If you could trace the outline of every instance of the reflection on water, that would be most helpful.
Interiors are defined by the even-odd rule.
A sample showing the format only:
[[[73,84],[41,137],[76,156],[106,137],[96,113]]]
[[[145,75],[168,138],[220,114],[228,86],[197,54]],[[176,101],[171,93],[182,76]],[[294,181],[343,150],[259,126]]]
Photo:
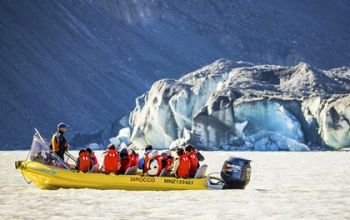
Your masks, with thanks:
[[[321,152],[299,153],[277,152],[266,153],[254,152],[204,152],[209,166],[209,172],[215,172],[220,170],[223,160],[229,155],[238,155],[252,160],[252,175],[250,183],[245,190],[216,191],[212,190],[202,191],[145,192],[133,192],[113,190],[97,190],[85,189],[77,190],[71,189],[51,191],[40,190],[26,183],[20,173],[14,170],[14,161],[25,158],[28,153],[23,151],[15,152],[0,152],[0,216],[4,219],[60,219],[64,218],[75,219],[143,219],[147,218],[162,219],[185,219],[189,217],[193,219],[232,219],[236,217],[248,219],[271,217],[282,219],[296,218],[337,219],[350,219],[350,152]]]

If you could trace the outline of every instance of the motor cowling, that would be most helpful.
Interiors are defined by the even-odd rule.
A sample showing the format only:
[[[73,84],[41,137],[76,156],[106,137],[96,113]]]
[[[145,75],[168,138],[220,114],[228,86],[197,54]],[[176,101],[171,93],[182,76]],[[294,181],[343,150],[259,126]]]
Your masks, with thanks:
[[[252,161],[242,158],[235,157],[231,157],[224,161],[224,163],[221,172],[221,177],[224,183],[223,189],[244,189],[245,187],[249,182],[250,181],[251,169],[250,162]]]

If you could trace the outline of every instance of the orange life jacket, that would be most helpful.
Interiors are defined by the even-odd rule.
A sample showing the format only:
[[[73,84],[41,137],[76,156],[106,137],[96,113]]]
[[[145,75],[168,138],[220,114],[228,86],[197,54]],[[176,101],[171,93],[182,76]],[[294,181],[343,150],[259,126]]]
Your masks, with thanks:
[[[186,154],[184,154],[180,156],[179,161],[179,166],[176,173],[177,177],[186,178],[190,177],[189,176],[189,173],[191,164],[190,160]]]
[[[59,144],[57,139],[56,134],[54,134],[51,139],[51,141],[52,151],[57,152],[55,153],[59,152],[60,149]]]
[[[88,153],[86,152],[84,152],[79,155],[79,171],[85,172],[89,172],[90,168],[90,158]]]
[[[167,164],[166,165],[166,169],[169,170],[173,167],[173,161],[174,163],[173,157],[168,157],[166,160]]]
[[[57,132],[52,136],[51,141],[52,152],[53,151],[57,153],[60,151],[59,140],[58,142]],[[68,148],[68,144],[66,141],[64,144],[64,148],[66,149]]]
[[[105,173],[117,173],[119,169],[119,153],[114,149],[109,149],[104,157],[104,169]]]
[[[129,153],[129,167],[131,167],[138,166],[139,160],[139,156],[140,155],[131,153],[130,155]]]
[[[162,165],[162,156],[159,155],[155,157],[156,162],[157,160],[158,166],[158,170],[156,176],[159,176],[163,168]]]
[[[191,163],[190,168],[189,175],[190,177],[194,177],[197,171],[198,167],[198,165],[199,161],[195,150],[191,150],[191,151],[188,155],[188,156],[190,160],[190,165]]]

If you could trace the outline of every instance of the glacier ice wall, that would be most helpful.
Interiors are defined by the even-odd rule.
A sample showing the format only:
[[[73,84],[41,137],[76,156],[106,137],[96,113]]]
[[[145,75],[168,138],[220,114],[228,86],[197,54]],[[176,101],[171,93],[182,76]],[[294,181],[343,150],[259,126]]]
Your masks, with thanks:
[[[191,143],[202,149],[213,150],[217,149],[232,150],[285,150],[296,151],[325,148],[330,149],[339,149],[350,146],[349,134],[350,130],[350,68],[342,68],[327,70],[315,69],[304,63],[292,66],[256,65],[250,63],[219,60],[211,64],[186,75],[178,80],[166,79],[155,82],[148,92],[137,98],[135,110],[130,114],[131,138],[132,142],[141,146],[149,143],[157,147],[165,147],[177,145],[184,143]]]

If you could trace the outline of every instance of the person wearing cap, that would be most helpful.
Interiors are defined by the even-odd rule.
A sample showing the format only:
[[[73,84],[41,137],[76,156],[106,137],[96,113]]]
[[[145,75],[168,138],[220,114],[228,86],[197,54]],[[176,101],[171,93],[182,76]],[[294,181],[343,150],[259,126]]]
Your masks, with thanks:
[[[51,143],[50,147],[54,153],[55,152],[64,162],[64,156],[65,152],[68,148],[68,143],[65,138],[64,135],[64,134],[67,130],[69,126],[67,124],[60,122],[57,126],[57,132],[53,134],[52,138],[51,139]]]

